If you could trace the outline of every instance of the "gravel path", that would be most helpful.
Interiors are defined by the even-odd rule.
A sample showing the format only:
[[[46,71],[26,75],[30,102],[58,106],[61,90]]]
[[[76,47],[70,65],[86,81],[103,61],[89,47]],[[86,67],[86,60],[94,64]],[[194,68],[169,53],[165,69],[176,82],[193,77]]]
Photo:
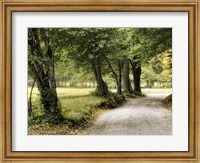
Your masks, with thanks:
[[[88,129],[85,133],[87,135],[172,135],[172,112],[164,108],[163,107],[161,101],[168,95],[164,94],[150,94],[146,97],[135,99],[128,99],[125,104],[115,109],[109,111],[101,115],[97,120],[93,126]]]

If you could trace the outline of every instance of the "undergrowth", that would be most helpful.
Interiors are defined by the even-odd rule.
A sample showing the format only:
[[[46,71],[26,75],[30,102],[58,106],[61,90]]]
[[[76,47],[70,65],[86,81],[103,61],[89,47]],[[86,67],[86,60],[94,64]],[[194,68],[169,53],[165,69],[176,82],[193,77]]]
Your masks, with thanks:
[[[165,107],[170,110],[172,110],[172,94],[171,94],[165,98],[163,102],[164,107]]]

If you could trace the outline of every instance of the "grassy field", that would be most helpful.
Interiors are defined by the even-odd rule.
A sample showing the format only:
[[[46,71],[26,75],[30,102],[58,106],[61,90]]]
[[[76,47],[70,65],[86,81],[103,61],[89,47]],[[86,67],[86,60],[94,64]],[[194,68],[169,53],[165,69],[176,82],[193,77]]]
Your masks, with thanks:
[[[79,122],[80,121],[86,121],[90,119],[95,107],[106,101],[106,100],[107,99],[98,97],[91,95],[91,92],[95,90],[91,88],[57,88],[57,92],[60,104],[61,104],[62,108],[62,114],[67,121]],[[143,94],[162,93],[170,94],[173,91],[170,89],[142,89]],[[38,100],[39,102],[39,92],[37,88],[34,88],[33,91],[32,97],[32,101],[33,105],[40,106]],[[34,115],[39,116],[43,115],[43,110],[39,107],[33,107],[33,111]],[[30,95],[30,88],[28,88],[28,92]],[[112,92],[117,92],[113,88]]]
[[[58,97],[72,97],[88,95],[93,91],[94,91],[94,88],[68,88],[62,87],[64,88],[59,87],[58,89],[57,87],[57,91]],[[160,93],[164,93],[168,94],[172,93],[172,89],[170,88],[163,89],[161,88],[144,88],[143,87],[142,92],[146,94],[150,93],[151,94]],[[32,95],[33,97],[39,95],[39,92],[37,88],[35,87],[33,90],[33,95]],[[28,93],[29,95],[31,89],[29,86],[28,89]],[[115,89],[111,89],[112,92],[116,92],[116,90]]]
[[[91,88],[68,88],[62,87],[64,88],[59,87],[58,89],[57,87],[57,91],[58,97],[65,97],[78,96],[82,96],[87,95],[93,91],[95,89]],[[39,92],[37,88],[35,87],[34,87],[32,95],[33,97],[39,95]],[[30,94],[30,92],[31,88],[29,86],[28,88],[28,94]]]
[[[77,122],[82,121],[86,121],[90,119],[95,107],[101,104],[103,102],[107,100],[104,98],[97,97],[90,94],[93,90],[94,89],[86,88],[79,89],[77,88],[57,88],[57,92],[60,104],[61,104],[62,108],[62,114],[66,120],[70,122],[70,121]],[[32,97],[33,105],[38,105],[39,92],[37,88],[34,88],[33,91]],[[43,110],[42,109],[38,107],[34,107],[33,111],[34,115],[39,116],[40,116],[43,114]],[[28,88],[28,92],[30,95],[30,88]]]

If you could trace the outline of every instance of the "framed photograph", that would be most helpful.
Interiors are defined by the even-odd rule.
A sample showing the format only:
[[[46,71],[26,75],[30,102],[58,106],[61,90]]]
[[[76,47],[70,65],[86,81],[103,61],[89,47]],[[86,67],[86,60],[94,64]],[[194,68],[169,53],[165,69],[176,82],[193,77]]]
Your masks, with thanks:
[[[1,94],[1,150],[0,155],[1,161],[21,162],[44,162],[48,161],[55,162],[89,162],[93,161],[112,162],[116,161],[161,162],[199,162],[200,129],[199,124],[199,65],[199,43],[200,33],[198,0],[186,1],[165,1],[160,2],[152,0],[139,2],[134,0],[124,1],[74,1],[64,0],[58,1],[54,0],[40,1],[7,0],[0,3],[2,16],[1,18],[0,43],[1,82],[0,86]]]

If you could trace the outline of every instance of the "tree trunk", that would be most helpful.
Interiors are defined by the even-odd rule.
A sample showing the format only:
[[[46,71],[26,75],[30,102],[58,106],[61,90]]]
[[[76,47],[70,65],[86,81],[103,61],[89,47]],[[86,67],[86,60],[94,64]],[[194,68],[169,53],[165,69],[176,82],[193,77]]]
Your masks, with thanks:
[[[66,87],[66,84],[67,80],[65,75],[64,80],[65,85],[64,83],[65,87]]]
[[[110,62],[106,56],[105,57],[106,61],[109,67],[116,82],[117,88],[117,92],[118,94],[122,94],[121,85],[121,65],[119,60],[118,64],[118,74],[119,72],[118,76],[117,74],[114,70]]]
[[[31,116],[32,112],[32,95],[33,89],[36,81],[35,77],[31,88],[29,99],[28,106],[28,115]]]
[[[117,88],[117,92],[118,94],[122,94],[122,65],[120,61],[118,61],[118,77]]]
[[[42,104],[44,108],[45,114],[45,116],[53,116],[53,118],[51,119],[53,123],[57,121],[57,120],[61,120],[62,118],[60,110],[58,106],[58,101],[57,97],[52,90],[51,86],[50,86],[48,78],[48,74],[43,73],[39,72],[39,73],[35,71],[34,67],[31,66],[34,77],[36,80],[36,84],[37,82],[38,89],[40,93],[40,99]]]
[[[97,84],[97,90],[99,94],[99,95],[104,97],[108,95],[108,90],[107,86],[102,77],[102,74],[100,65],[99,58],[96,58],[95,60],[95,64],[92,64],[92,68],[94,73]]]
[[[124,59],[123,66],[123,80],[124,88],[124,92],[129,93],[133,93],[133,91],[130,80],[129,73],[129,62],[127,58],[125,61]]]
[[[58,100],[56,88],[55,70],[54,69],[54,56],[51,49],[50,45],[48,46],[47,55],[49,58],[50,63],[48,64],[50,65],[49,69],[48,73],[49,71],[48,77],[49,75],[50,91],[52,95],[52,98],[51,96],[53,106],[51,107],[54,107],[54,111],[58,113],[59,113],[60,109],[59,111],[58,104]]]
[[[134,93],[141,94],[141,85],[140,84],[141,80],[140,76],[141,78],[141,65],[138,63],[139,62],[135,63],[130,60],[131,65],[132,69],[133,76],[134,80]]]
[[[134,92],[137,92],[141,93],[140,79],[141,73],[141,67],[140,66],[136,68],[134,68]]]

